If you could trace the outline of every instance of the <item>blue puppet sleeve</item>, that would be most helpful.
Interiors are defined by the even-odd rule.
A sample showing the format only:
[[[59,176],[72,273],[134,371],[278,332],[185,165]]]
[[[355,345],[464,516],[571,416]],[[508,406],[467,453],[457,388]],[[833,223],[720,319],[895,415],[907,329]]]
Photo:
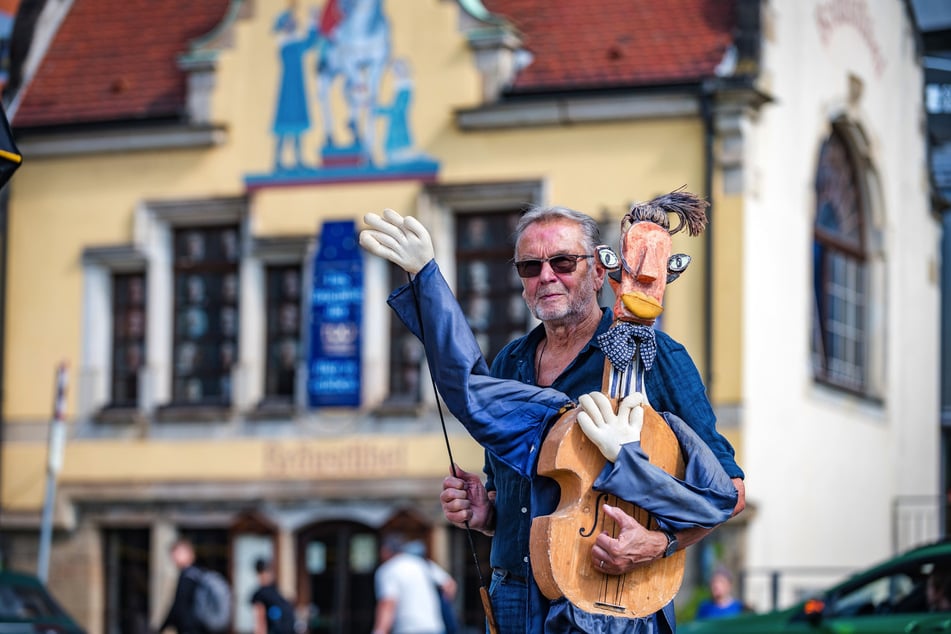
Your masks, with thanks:
[[[530,478],[548,421],[572,402],[568,396],[557,390],[491,377],[486,362],[457,301],[434,261],[430,261],[409,284],[398,289],[388,298],[388,303],[411,332],[422,341],[439,392],[450,411],[461,422],[476,441],[524,477]]]
[[[704,441],[685,423],[675,415],[664,412],[663,416],[678,439],[685,459],[685,474],[682,481],[650,463],[639,442],[623,444],[617,459],[613,464],[608,461],[594,485],[595,489],[613,494],[650,512],[664,529],[676,531],[694,527],[712,528],[729,519],[735,506],[738,494],[735,486],[716,457]]]

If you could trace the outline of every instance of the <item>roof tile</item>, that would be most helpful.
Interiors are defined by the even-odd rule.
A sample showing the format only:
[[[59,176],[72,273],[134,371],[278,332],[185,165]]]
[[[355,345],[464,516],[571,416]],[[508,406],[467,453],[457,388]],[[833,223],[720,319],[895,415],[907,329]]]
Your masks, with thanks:
[[[522,33],[524,47],[533,53],[533,62],[519,74],[511,92],[528,92],[625,87],[647,84],[686,83],[710,76],[731,43],[735,17],[735,0],[545,0],[483,0],[488,9],[509,19]]]
[[[25,95],[14,121],[17,127],[89,123],[117,120],[160,118],[180,115],[184,109],[186,94],[186,74],[177,67],[177,56],[186,51],[190,41],[211,31],[224,16],[230,0],[75,0]]]

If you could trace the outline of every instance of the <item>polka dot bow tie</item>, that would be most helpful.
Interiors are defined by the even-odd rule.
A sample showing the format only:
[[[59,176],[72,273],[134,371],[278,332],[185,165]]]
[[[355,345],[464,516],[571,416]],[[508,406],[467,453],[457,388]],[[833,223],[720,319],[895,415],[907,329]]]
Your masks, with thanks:
[[[597,341],[605,355],[609,358],[614,367],[619,370],[626,370],[632,363],[636,350],[640,347],[640,357],[644,365],[645,370],[650,370],[656,356],[656,347],[655,334],[652,327],[626,322],[619,322],[598,337]]]

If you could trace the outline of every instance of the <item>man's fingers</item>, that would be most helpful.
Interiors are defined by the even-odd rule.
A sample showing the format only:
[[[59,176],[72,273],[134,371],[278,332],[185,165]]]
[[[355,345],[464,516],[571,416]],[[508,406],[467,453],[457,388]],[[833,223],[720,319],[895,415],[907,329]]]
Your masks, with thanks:
[[[633,517],[621,509],[617,507],[606,504],[604,504],[602,508],[607,515],[612,519],[623,529],[629,527],[637,522]]]

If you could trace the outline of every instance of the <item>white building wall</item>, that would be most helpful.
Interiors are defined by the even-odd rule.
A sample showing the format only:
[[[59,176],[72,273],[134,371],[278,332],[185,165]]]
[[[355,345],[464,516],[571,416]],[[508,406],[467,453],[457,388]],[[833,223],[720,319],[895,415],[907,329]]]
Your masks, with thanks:
[[[899,0],[774,0],[764,3],[763,90],[774,98],[753,122],[748,145],[744,247],[744,451],[748,501],[754,508],[747,541],[747,600],[757,609],[769,609],[768,572],[781,572],[781,605],[892,554],[893,506],[898,496],[938,494],[938,225],[930,210],[927,186],[921,74],[905,4]],[[810,346],[812,315],[812,236],[815,204],[814,183],[818,152],[835,118],[845,115],[865,133],[871,168],[878,181],[871,190],[875,214],[871,248],[881,253],[871,313],[878,349],[874,356],[883,398],[879,403],[817,385],[811,377]]]

